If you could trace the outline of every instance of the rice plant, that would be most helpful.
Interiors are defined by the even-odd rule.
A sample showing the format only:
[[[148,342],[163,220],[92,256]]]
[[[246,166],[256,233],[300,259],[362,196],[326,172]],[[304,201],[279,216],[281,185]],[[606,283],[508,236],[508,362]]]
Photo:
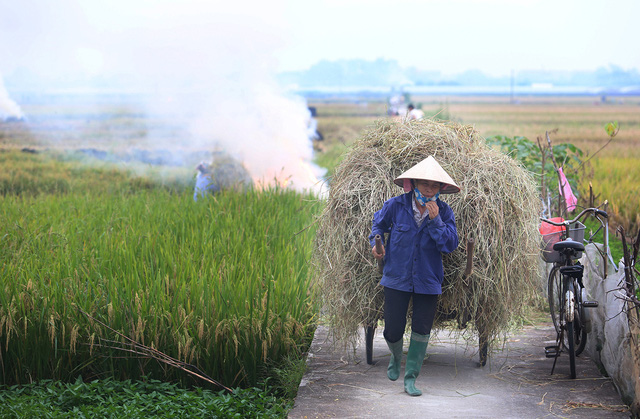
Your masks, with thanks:
[[[594,191],[602,201],[608,200],[610,205],[610,213],[615,224],[623,225],[631,232],[637,232],[640,227],[640,184],[638,180],[640,173],[640,168],[637,158],[627,157],[601,157],[593,160],[594,174],[592,183]]]

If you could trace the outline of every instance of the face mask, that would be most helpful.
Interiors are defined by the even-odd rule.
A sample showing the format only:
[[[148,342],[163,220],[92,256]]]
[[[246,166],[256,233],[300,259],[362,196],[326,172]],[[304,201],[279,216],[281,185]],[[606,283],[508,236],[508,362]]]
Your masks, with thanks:
[[[434,201],[438,198],[440,194],[439,192],[434,195],[434,196],[430,198],[426,198],[418,189],[419,188],[414,188],[414,191],[416,198],[421,205],[421,206],[425,206],[427,202]]]

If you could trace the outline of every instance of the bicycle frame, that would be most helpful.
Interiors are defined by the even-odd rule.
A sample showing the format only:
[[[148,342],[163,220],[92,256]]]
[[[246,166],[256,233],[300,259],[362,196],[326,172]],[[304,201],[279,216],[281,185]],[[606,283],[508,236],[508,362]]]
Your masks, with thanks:
[[[587,335],[587,326],[583,309],[587,307],[597,307],[598,303],[594,301],[585,301],[586,295],[582,281],[584,267],[577,260],[579,255],[584,249],[584,244],[571,239],[570,231],[570,225],[575,225],[586,214],[591,213],[600,221],[602,226],[606,228],[607,224],[600,217],[607,219],[607,213],[592,207],[584,210],[572,220],[565,220],[558,222],[542,218],[541,220],[552,225],[563,227],[562,240],[553,244],[553,251],[558,253],[558,257],[554,258],[554,265],[550,273],[548,281],[548,296],[551,314],[557,334],[556,345],[545,347],[546,357],[553,357],[554,361],[551,373],[553,374],[557,360],[563,346],[567,349],[570,360],[570,372],[571,378],[576,378],[575,365],[575,357],[581,353],[585,346]]]

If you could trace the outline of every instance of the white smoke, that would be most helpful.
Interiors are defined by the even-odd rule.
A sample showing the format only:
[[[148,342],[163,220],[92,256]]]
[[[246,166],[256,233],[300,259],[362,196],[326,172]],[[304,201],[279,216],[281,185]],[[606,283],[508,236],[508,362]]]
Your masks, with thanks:
[[[148,127],[146,149],[221,150],[241,160],[256,182],[285,185],[300,189],[313,188],[323,171],[312,163],[313,149],[307,134],[307,124],[310,116],[304,99],[285,95],[275,81],[276,55],[284,41],[281,31],[283,1],[242,3],[197,0],[173,1],[113,0],[107,3],[78,0],[60,0],[53,6],[42,0],[27,0],[34,8],[10,7],[8,20],[26,23],[33,14],[39,16],[39,27],[48,32],[37,37],[29,32],[13,37],[29,44],[27,56],[16,46],[6,45],[10,57],[30,71],[40,71],[46,79],[76,80],[83,83],[86,91],[114,88],[126,93],[138,92],[154,124]],[[167,125],[176,133],[167,134]]]
[[[312,143],[307,135],[307,126],[310,116],[304,100],[298,97],[289,97],[278,91],[276,86],[256,83],[250,83],[246,80],[238,80],[240,84],[230,83],[227,79],[227,84],[221,86],[215,95],[210,96],[214,101],[208,101],[199,114],[193,121],[191,128],[194,138],[208,139],[215,146],[224,150],[242,162],[256,182],[263,184],[275,184],[291,186],[299,190],[319,187],[318,180],[325,171],[312,163],[313,153]]]
[[[18,119],[23,119],[24,115],[20,107],[16,102],[11,99],[7,90],[4,85],[3,78],[0,74],[0,120],[4,120],[13,118]]]

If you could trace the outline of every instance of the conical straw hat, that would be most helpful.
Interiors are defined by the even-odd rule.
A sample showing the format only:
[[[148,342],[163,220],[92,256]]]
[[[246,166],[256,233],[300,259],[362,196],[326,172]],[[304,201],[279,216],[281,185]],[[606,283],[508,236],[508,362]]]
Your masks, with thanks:
[[[399,186],[404,188],[407,193],[411,189],[410,184],[410,179],[417,179],[435,181],[442,183],[441,194],[448,194],[460,192],[460,189],[453,180],[439,164],[433,156],[429,156],[403,173],[394,180],[394,183]]]

